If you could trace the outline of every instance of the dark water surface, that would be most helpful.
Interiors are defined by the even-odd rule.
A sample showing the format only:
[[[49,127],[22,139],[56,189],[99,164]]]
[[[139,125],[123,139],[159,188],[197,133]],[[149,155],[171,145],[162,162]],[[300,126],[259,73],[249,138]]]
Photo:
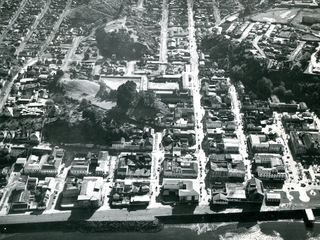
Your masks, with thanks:
[[[277,222],[271,222],[249,223],[242,224],[236,223],[220,223],[173,225],[166,225],[162,231],[155,233],[138,233],[134,232],[124,233],[93,233],[88,234],[77,232],[68,232],[54,231],[54,225],[51,232],[41,232],[5,235],[1,235],[0,239],[13,240],[71,240],[75,239],[80,240],[103,240],[107,239],[118,240],[164,240],[168,239],[187,240],[226,240],[252,240],[279,240],[283,239],[286,240],[305,240],[320,240],[320,222],[315,223],[313,229],[307,229],[303,221],[279,221]]]

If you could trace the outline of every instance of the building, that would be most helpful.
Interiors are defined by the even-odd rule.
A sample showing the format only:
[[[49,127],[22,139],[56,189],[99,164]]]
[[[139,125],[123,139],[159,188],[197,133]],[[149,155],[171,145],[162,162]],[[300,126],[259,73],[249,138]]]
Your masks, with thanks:
[[[294,155],[304,155],[302,154],[311,155],[316,155],[320,153],[320,133],[318,132],[303,132],[291,131],[290,134],[289,144]]]
[[[256,170],[258,178],[264,180],[275,180],[284,181],[286,178],[285,168],[280,154],[255,154],[253,159],[257,167]]]
[[[320,18],[318,17],[307,16],[303,16],[302,18],[302,22],[303,24],[307,24],[311,25],[316,23],[320,23]]]
[[[113,187],[111,194],[111,206],[116,207],[127,207],[137,205],[141,205],[146,206],[149,204],[150,200],[150,182],[146,181],[140,182],[136,182],[128,180],[116,180]]]
[[[118,166],[116,172],[116,174],[117,178],[136,177],[141,178],[139,177],[147,178],[151,176],[151,167],[152,157],[151,153],[121,153],[119,156]]]
[[[29,156],[27,162],[25,165],[24,169],[24,173],[27,175],[38,175],[42,174],[42,166],[46,163],[47,163],[50,156],[49,152],[45,153],[39,152],[34,152],[30,155]],[[51,149],[50,150],[51,152]]]
[[[42,164],[41,170],[41,174],[49,176],[56,176],[60,171],[62,167],[62,161],[66,150],[58,148],[54,148],[53,152],[51,155],[43,165]]]
[[[227,205],[225,204],[236,203],[257,203],[261,204],[264,199],[264,190],[262,182],[258,179],[257,178],[253,178],[249,180],[244,184],[240,183],[226,183],[225,186],[225,192],[212,192],[212,199],[211,203],[215,205],[219,204]]]
[[[212,183],[221,181],[225,182],[226,181],[240,181],[240,182],[244,181],[245,175],[245,169],[243,159],[241,155],[239,154],[211,154],[209,157],[209,163],[208,167],[209,169],[208,174],[208,178],[211,182]]]
[[[98,166],[96,166],[95,170],[95,174],[99,176],[107,176],[109,174],[110,162],[109,157],[109,153],[106,151],[100,151],[98,157],[98,163],[97,161]]]
[[[179,157],[175,157],[171,159],[166,158],[163,162],[163,176],[167,178],[197,178],[198,174],[198,164],[195,162],[186,161],[182,161]]]
[[[224,153],[239,153],[240,141],[238,139],[230,138],[224,138],[223,141],[223,149]]]
[[[279,153],[283,152],[283,148],[284,148],[282,144],[277,142],[268,140],[267,136],[263,134],[250,134],[248,138],[248,146],[254,154],[255,153]]]
[[[198,203],[199,199],[199,193],[195,190],[193,188],[193,182],[189,180],[170,180],[166,179],[163,181],[162,190],[162,199],[163,203]]]
[[[89,173],[89,169],[91,160],[90,158],[91,154],[90,152],[88,153],[76,153],[73,161],[70,168],[70,174],[74,176],[80,177],[87,176]]]
[[[281,198],[281,194],[278,192],[267,192],[266,195],[266,202],[269,203],[275,203],[280,204]]]
[[[82,183],[81,182],[80,192],[77,198],[77,206],[80,208],[97,208],[101,206],[102,204],[102,196],[103,178],[101,177],[84,177]]]

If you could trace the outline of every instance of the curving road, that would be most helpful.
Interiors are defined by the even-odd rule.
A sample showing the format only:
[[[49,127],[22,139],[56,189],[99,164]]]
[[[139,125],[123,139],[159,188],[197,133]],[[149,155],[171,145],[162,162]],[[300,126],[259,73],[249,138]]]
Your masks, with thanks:
[[[32,58],[26,63],[25,64],[18,72],[13,78],[11,81],[7,81],[8,83],[2,88],[0,102],[0,114],[3,110],[3,108],[6,101],[8,97],[14,82],[17,78],[20,71],[21,73],[21,70],[26,70],[28,66],[30,66],[36,63],[39,60],[36,58]]]

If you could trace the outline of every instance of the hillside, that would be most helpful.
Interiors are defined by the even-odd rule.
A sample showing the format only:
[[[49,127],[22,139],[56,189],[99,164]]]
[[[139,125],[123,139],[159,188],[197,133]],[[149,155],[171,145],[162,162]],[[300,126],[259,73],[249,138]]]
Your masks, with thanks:
[[[99,90],[100,87],[99,84],[85,80],[62,80],[61,83],[65,91],[65,96],[72,97],[70,98],[81,100],[79,99],[85,98],[89,100],[93,99]]]
[[[126,5],[123,0],[90,0],[87,4],[83,4],[71,10],[70,14],[68,16],[69,19],[75,23],[81,24],[82,22],[88,23],[97,22],[95,21],[106,19],[109,21],[114,19],[120,17],[124,11],[125,7],[124,6]]]

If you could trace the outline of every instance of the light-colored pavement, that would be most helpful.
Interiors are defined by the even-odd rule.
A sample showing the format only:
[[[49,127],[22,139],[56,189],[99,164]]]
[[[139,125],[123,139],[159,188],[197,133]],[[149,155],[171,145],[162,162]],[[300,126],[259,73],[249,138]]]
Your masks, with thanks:
[[[62,65],[61,68],[63,71],[67,71],[68,70],[68,66],[70,62],[71,60],[72,62],[72,56],[79,45],[79,44],[83,39],[83,37],[82,36],[78,36],[73,38],[72,44],[67,53],[65,57]]]
[[[272,32],[276,26],[275,24],[271,24],[271,25],[267,31],[266,31],[265,35],[266,37],[270,37],[270,36]]]
[[[218,2],[217,4],[216,0],[212,0],[213,4],[213,12],[215,20],[215,24],[216,26],[221,24],[221,22],[220,11],[218,7]]]
[[[54,24],[53,29],[50,34],[47,38],[45,42],[41,47],[38,53],[38,56],[41,57],[44,53],[46,49],[52,41],[54,39],[55,35],[59,28],[62,22],[67,15],[69,13],[72,1],[73,0],[68,0],[65,8],[63,11],[60,15],[58,21]]]
[[[197,185],[199,184],[198,188],[194,189],[200,193],[199,205],[208,205],[208,200],[211,196],[207,192],[205,188],[205,176],[206,178],[205,168],[207,160],[204,152],[202,148],[202,144],[204,137],[203,124],[201,122],[205,112],[201,104],[201,96],[199,91],[200,87],[200,80],[198,79],[199,69],[198,57],[196,41],[195,34],[195,25],[194,21],[192,8],[193,4],[193,0],[187,0],[188,8],[188,23],[189,39],[190,61],[190,71],[189,73],[191,77],[191,90],[193,94],[193,99],[195,122],[196,144],[196,151],[199,168]]]
[[[13,16],[10,20],[8,25],[7,28],[6,27],[0,37],[0,43],[2,42],[4,37],[6,36],[8,32],[12,27],[15,22],[23,9],[26,4],[28,0],[22,0],[22,1],[19,8],[17,10]]]
[[[51,1],[52,0],[47,0],[47,1],[44,7],[41,12],[37,17],[35,21],[30,28],[28,32],[19,46],[16,51],[16,55],[19,56],[20,52],[22,52],[24,49],[27,43],[34,31],[37,27],[44,15],[47,11],[49,8]]]
[[[30,66],[31,66],[37,62],[38,60],[37,58],[33,58],[29,60],[20,70],[13,78],[13,79],[6,84],[3,88],[1,92],[0,105],[0,112],[4,111],[3,110],[4,105],[8,97],[14,82],[17,78],[20,71],[23,70],[25,71],[29,65]]]
[[[266,58],[266,56],[263,50],[258,46],[258,42],[259,42],[263,35],[257,35],[252,42],[253,46],[259,51],[260,55],[264,58]]]
[[[299,52],[301,51],[305,44],[305,42],[300,42],[298,46],[296,48],[291,54],[289,58],[289,61],[294,61]]]
[[[248,155],[246,141],[246,137],[243,130],[242,117],[241,113],[240,112],[240,105],[241,103],[238,98],[236,90],[234,86],[235,85],[231,85],[229,89],[229,94],[231,98],[231,109],[234,114],[235,118],[235,122],[237,125],[236,134],[240,142],[240,146],[239,151],[242,156],[244,159],[244,163],[246,167],[246,179],[250,179],[252,177],[251,174],[251,160],[248,159]]]
[[[168,16],[169,12],[168,7],[168,0],[163,0],[162,7],[162,13],[161,26],[160,41],[159,60],[162,63],[159,68],[160,72],[164,72],[166,70],[167,56],[167,44],[168,26]]]
[[[239,40],[242,41],[247,38],[248,35],[251,30],[255,24],[256,23],[250,23],[247,27],[243,32]]]

